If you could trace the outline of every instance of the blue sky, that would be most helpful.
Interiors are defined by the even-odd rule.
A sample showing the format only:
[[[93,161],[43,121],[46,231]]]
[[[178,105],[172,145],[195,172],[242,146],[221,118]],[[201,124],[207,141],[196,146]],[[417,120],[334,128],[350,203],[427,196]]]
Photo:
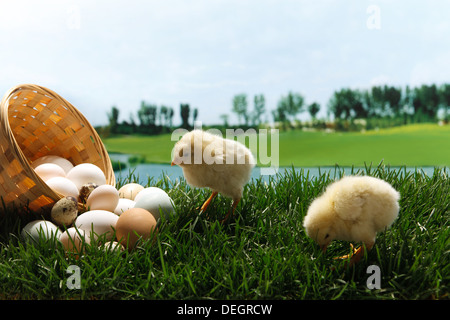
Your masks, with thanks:
[[[35,83],[52,89],[74,104],[94,125],[107,124],[106,114],[114,104],[121,109],[121,120],[128,120],[131,113],[135,114],[142,100],[160,105],[164,104],[174,108],[176,124],[180,122],[179,103],[188,103],[199,110],[199,119],[204,123],[220,123],[220,114],[230,114],[230,122],[237,122],[237,117],[231,113],[233,95],[245,92],[249,98],[249,110],[253,107],[253,95],[264,94],[266,98],[267,119],[273,121],[270,111],[274,109],[280,97],[291,91],[303,93],[307,104],[318,102],[322,105],[321,116],[325,116],[325,107],[334,90],[346,87],[365,89],[377,84],[386,84],[399,86],[449,82],[450,72],[450,1],[324,0],[311,1],[293,0],[237,0],[93,1],[1,0],[0,5],[0,93],[4,93],[13,86],[23,83]],[[309,118],[306,112],[301,118]]]

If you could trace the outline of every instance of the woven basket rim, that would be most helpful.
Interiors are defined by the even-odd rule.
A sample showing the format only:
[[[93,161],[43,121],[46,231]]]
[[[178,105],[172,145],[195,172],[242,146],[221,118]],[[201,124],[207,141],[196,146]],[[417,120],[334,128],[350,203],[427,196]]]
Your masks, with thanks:
[[[18,143],[10,126],[9,119],[9,101],[17,92],[24,90],[30,90],[47,96],[52,99],[55,99],[62,103],[78,121],[88,128],[91,133],[91,137],[98,148],[105,167],[104,172],[106,178],[107,184],[115,186],[116,182],[114,173],[109,156],[104,145],[96,131],[84,115],[68,101],[54,91],[42,86],[34,84],[20,84],[9,89],[2,98],[0,105],[1,139],[8,139],[9,144],[26,175],[35,182],[44,194],[56,202],[64,196],[50,188],[37,174],[31,166],[31,162],[25,155]],[[49,155],[53,154],[50,151]]]

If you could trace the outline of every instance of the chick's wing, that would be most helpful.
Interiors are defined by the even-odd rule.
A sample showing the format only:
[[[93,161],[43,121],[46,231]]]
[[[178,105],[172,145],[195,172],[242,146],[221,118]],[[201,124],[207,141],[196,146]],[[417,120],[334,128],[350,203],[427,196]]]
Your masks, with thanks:
[[[348,221],[356,221],[362,218],[363,213],[363,209],[365,202],[365,197],[358,192],[337,192],[334,201],[334,206],[336,214],[343,220]]]

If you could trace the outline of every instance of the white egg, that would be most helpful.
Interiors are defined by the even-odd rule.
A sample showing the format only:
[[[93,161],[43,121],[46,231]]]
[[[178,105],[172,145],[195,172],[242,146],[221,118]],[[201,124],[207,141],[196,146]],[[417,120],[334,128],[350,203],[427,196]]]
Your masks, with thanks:
[[[153,215],[158,222],[162,212],[164,216],[167,220],[174,211],[174,205],[172,200],[164,190],[158,188],[152,187],[153,189],[147,188],[142,191],[138,194],[139,198],[136,200],[135,208],[141,208],[146,210],[153,214]],[[144,193],[141,195],[143,191]]]
[[[56,225],[49,221],[43,220],[36,220],[32,221],[25,225],[21,232],[21,235],[24,240],[28,241],[32,240],[33,241],[38,242],[40,237],[43,237],[43,239],[47,240],[53,237],[59,238],[61,234],[60,230]]]
[[[40,165],[46,163],[51,163],[55,164],[59,166],[64,170],[65,174],[66,174],[74,167],[72,163],[68,160],[62,157],[54,155],[48,155],[39,158],[32,162],[31,167],[35,168]]]
[[[89,195],[86,202],[86,207],[90,210],[104,210],[108,211],[113,212],[117,206],[119,201],[119,193],[116,188],[110,185],[105,184],[99,186],[92,191]]]
[[[141,185],[136,183],[128,183],[130,184],[126,184],[119,189],[119,192],[120,198],[124,198],[132,200],[135,200],[136,195],[145,188]]]
[[[59,165],[52,163],[44,163],[40,165],[39,165],[35,168],[34,169],[36,173],[42,180],[46,181],[50,179],[50,178],[59,177],[65,177],[66,175],[64,170]]]
[[[132,200],[124,198],[120,198],[118,204],[115,209],[114,212],[115,214],[120,215],[129,209],[134,208],[136,202]]]
[[[92,210],[81,214],[76,218],[74,226],[77,228],[85,231],[88,233],[93,232],[93,235],[95,238],[99,236],[105,235],[106,240],[111,240],[114,234],[114,230],[119,216],[111,212],[103,210]]]
[[[72,196],[76,198],[77,200],[79,194],[78,189],[74,183],[70,180],[66,178],[62,177],[54,177],[46,181],[46,184],[55,191],[63,195],[64,196]]]
[[[155,187],[147,187],[142,190],[135,196],[134,201],[136,202],[141,198],[146,196],[147,195],[153,195],[157,194],[166,195],[168,194],[163,190],[159,188]]]
[[[102,250],[111,252],[114,251],[119,251],[121,252],[125,251],[125,247],[120,243],[116,241],[109,241],[99,246],[99,249],[103,249]]]
[[[89,244],[90,242],[90,238],[88,234],[83,230],[75,228],[76,227],[71,227],[64,231],[61,235],[59,239],[60,241],[63,245],[66,251],[73,252],[81,252],[83,248],[83,244]]]
[[[106,184],[106,178],[104,172],[97,166],[93,164],[89,163],[84,163],[77,165],[70,170],[67,174],[67,178],[69,179],[77,186],[78,190],[85,184],[90,183],[94,183],[100,186]]]

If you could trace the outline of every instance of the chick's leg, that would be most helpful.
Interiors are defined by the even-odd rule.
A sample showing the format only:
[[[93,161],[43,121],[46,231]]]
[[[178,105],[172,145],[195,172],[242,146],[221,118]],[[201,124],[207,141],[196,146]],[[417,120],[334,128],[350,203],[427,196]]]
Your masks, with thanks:
[[[218,192],[214,191],[213,191],[211,195],[203,204],[200,211],[200,214],[205,211],[210,204],[213,199],[217,196]]]
[[[241,199],[239,198],[235,200],[234,199],[232,206],[232,207],[229,211],[225,217],[221,222],[224,223],[229,219],[229,217],[234,215],[234,212]]]

